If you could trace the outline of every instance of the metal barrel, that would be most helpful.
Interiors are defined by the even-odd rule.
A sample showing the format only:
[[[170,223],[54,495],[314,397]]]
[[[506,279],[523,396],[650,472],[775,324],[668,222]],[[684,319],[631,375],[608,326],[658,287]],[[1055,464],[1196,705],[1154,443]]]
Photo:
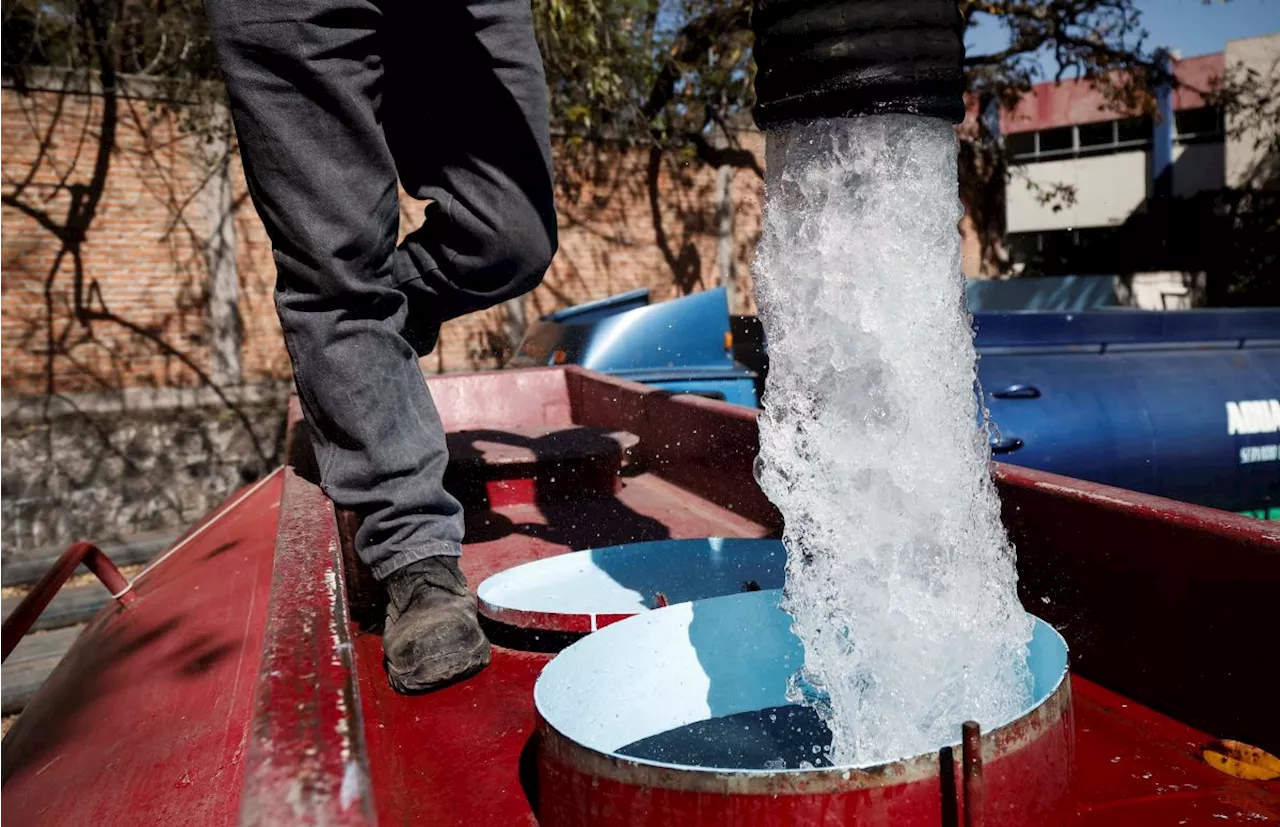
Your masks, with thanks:
[[[786,768],[706,766],[640,755],[633,746],[650,736],[694,722],[785,705],[785,682],[804,657],[772,590],[680,604],[637,615],[594,633],[566,649],[545,670],[534,693],[539,725],[536,738],[537,816],[543,827],[754,824],[891,825],[898,827],[958,827],[962,824],[1043,825],[1052,822],[1068,795],[1073,746],[1070,681],[1066,669],[1066,644],[1052,628],[1037,619],[1030,651],[1034,703],[1012,721],[971,733],[967,750],[962,750],[961,725],[957,723],[954,743],[920,755],[852,767]]]

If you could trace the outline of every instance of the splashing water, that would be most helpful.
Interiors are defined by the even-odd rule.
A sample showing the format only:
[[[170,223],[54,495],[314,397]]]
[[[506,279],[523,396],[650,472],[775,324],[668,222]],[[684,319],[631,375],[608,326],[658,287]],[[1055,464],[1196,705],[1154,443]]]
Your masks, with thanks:
[[[757,472],[761,486],[784,515],[788,560],[784,604],[805,647],[805,666],[792,684],[792,699],[812,705],[834,734],[830,758],[836,765],[911,756],[958,740],[961,722],[972,718],[989,727],[1014,717],[1029,701],[1026,654],[1032,624],[1017,600],[1013,549],[1003,530],[975,393],[976,357],[960,268],[956,144],[953,127],[943,121],[899,114],[793,125],[768,132],[765,225],[755,269],[756,290],[770,355]]]

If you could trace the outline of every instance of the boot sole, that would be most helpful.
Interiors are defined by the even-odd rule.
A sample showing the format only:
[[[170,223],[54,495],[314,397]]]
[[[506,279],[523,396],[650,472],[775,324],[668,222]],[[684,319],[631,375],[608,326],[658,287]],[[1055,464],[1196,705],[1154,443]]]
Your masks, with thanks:
[[[450,654],[430,662],[431,671],[440,677],[421,679],[414,677],[419,670],[398,670],[384,657],[384,668],[387,674],[389,683],[394,690],[403,695],[418,695],[433,692],[466,680],[484,670],[491,661],[491,647],[487,644],[467,652]]]

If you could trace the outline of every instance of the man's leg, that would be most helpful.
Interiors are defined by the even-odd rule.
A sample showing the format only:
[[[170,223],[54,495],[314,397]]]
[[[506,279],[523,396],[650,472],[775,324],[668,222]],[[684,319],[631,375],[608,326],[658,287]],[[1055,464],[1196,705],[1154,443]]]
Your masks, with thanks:
[[[361,516],[355,547],[392,594],[428,596],[394,618],[416,617],[416,643],[387,664],[397,689],[420,689],[485,665],[489,652],[456,564],[463,532],[460,504],[442,488],[447,456],[441,423],[422,377],[408,329],[407,297],[396,288],[396,241],[399,217],[395,166],[381,123],[385,18],[379,6],[364,0],[207,0],[214,38],[225,76],[251,194],[271,238],[278,271],[276,301],[306,419],[311,427],[324,490],[336,504]],[[391,581],[410,564],[428,568],[397,586]]]
[[[545,75],[535,38],[529,0],[388,0],[389,46],[384,113],[389,143],[403,187],[415,198],[429,202],[423,226],[404,240],[395,262],[395,281],[411,300],[411,322],[430,325],[525,294],[542,280],[557,246]]]
[[[402,242],[395,258],[394,282],[408,299],[410,340],[423,353],[434,345],[440,322],[517,297],[537,285],[548,267],[556,245],[545,77],[534,36],[529,0],[387,0],[388,47],[383,121],[401,183],[413,197],[429,202],[424,224]],[[383,636],[392,679],[397,665],[424,662],[424,625],[430,622],[429,606],[440,592],[417,587],[415,578],[446,586],[428,561],[407,566],[389,584],[388,626]]]

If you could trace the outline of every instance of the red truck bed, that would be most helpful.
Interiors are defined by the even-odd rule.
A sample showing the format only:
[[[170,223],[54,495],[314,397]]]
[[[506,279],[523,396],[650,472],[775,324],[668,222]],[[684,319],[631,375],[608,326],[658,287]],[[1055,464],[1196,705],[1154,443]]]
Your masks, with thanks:
[[[532,778],[533,682],[551,655],[497,647],[491,667],[470,681],[424,697],[402,697],[389,690],[381,667],[377,591],[351,557],[346,526],[312,481],[304,429],[297,429],[289,465],[244,491],[195,527],[133,585],[136,601],[99,614],[7,736],[3,746],[3,815],[18,824],[323,824],[536,825]],[[1072,647],[1076,740],[1075,797],[1062,822],[1095,825],[1204,825],[1280,823],[1278,783],[1236,780],[1204,764],[1197,752],[1213,735],[1280,749],[1280,714],[1274,709],[1272,600],[1280,593],[1280,533],[1267,523],[1007,466],[997,469],[1008,524],[1018,546],[1024,603],[1062,631]],[[571,549],[662,538],[774,535],[779,518],[752,482],[756,412],[702,399],[686,398],[570,368],[432,378],[431,384],[448,429],[522,447],[498,480],[477,479],[481,465],[454,478],[470,500],[465,568],[473,586],[497,570]],[[637,436],[616,490],[572,463],[555,443],[536,436],[577,426],[611,429]]]

